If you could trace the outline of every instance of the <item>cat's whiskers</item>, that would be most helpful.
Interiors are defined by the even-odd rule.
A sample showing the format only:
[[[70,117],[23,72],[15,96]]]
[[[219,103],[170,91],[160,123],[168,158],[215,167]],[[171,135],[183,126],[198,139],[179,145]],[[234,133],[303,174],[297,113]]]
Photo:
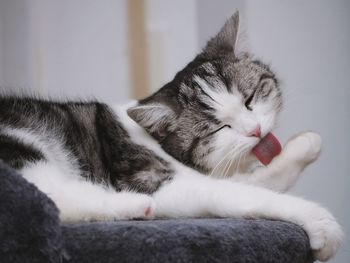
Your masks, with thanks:
[[[242,156],[245,156],[246,152],[245,151],[247,148],[247,146],[243,146],[240,150],[239,153],[239,155],[237,159],[239,161],[236,161],[237,163],[236,167],[235,165],[235,170],[233,174],[230,175],[232,176],[237,173],[239,172],[239,168]]]
[[[227,161],[223,169],[221,174],[222,174],[223,177],[226,177],[227,169],[231,168],[230,167],[230,164],[232,159],[232,155],[233,156],[236,154],[237,150],[235,150],[239,147],[235,147],[232,152],[232,150],[231,149],[230,154],[230,155],[227,159]]]
[[[233,174],[236,174],[240,172],[239,167],[240,169],[240,164],[242,157],[245,158],[246,154],[246,152],[244,151],[242,151],[239,157],[237,166],[236,167],[235,173]]]
[[[231,154],[236,150],[236,147],[235,147],[229,151],[216,165],[212,170],[210,174],[210,176],[213,176],[217,169],[219,169],[227,157]]]
[[[222,174],[223,175],[227,165],[227,161],[228,163],[230,159],[230,155],[235,151],[235,147],[234,149],[230,150],[224,157],[220,162],[220,164],[221,165],[217,166],[218,171],[217,171],[221,178]]]
[[[238,156],[238,158],[234,155],[231,156],[231,162],[229,166],[231,168],[232,168],[232,172],[231,174],[226,174],[226,176],[231,177],[235,174],[238,173],[239,173],[240,164],[242,160],[242,156],[244,161],[245,160],[247,155],[247,153],[246,151],[249,147],[250,146],[242,145],[237,152]],[[231,169],[229,169],[228,171],[229,172]],[[235,167],[232,167],[233,165]]]
[[[226,177],[229,171],[232,164],[232,161],[235,160],[231,157],[232,158],[228,158],[228,160],[226,164],[222,174],[223,174],[223,177]]]
[[[233,163],[236,163],[238,158],[236,158],[237,155],[239,157],[241,154],[242,149],[244,149],[244,145],[241,144],[236,147],[235,150],[230,157],[228,162],[223,173],[225,178],[226,177],[227,177],[229,173],[230,169],[231,168]]]
[[[245,165],[246,163],[246,159],[248,155],[248,152],[246,152],[243,157],[243,159],[242,161]],[[240,170],[240,172],[241,172],[241,171]]]
[[[229,174],[229,172],[235,160],[235,158],[231,158],[229,162],[228,168],[226,174],[225,172],[225,176],[226,178]]]

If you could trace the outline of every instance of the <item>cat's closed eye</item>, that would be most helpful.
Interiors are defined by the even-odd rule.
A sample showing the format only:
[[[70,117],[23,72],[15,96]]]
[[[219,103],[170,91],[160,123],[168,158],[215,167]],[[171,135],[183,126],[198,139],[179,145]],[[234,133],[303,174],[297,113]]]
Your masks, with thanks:
[[[225,128],[227,128],[231,129],[232,127],[230,125],[226,124],[222,126],[216,130],[211,133],[212,134],[216,133]]]
[[[253,99],[256,92],[256,88],[251,95],[246,99],[245,103],[245,107],[250,111],[252,111],[251,103]]]

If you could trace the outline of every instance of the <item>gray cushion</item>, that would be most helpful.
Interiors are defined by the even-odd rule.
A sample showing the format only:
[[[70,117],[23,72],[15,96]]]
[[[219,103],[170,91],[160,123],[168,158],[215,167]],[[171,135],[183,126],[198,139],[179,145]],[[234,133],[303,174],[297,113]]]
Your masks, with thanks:
[[[33,185],[25,180],[17,173],[5,165],[0,160],[0,262],[4,263],[11,262],[29,263],[34,262],[69,262],[73,263],[92,262],[104,263],[115,262],[204,262],[259,263],[307,263],[312,262],[308,238],[304,231],[298,226],[293,224],[279,221],[264,220],[224,219],[184,219],[141,221],[89,222],[70,224],[60,224],[58,217],[58,211],[53,202]]]

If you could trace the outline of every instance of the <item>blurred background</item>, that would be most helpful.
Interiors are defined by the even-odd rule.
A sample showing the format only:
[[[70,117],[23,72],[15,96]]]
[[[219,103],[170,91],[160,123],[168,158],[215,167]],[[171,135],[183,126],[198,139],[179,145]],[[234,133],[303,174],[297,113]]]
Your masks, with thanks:
[[[305,130],[314,130],[322,135],[324,142],[323,152],[319,161],[307,169],[292,193],[323,204],[333,212],[345,229],[346,235],[350,236],[350,70],[350,0],[297,0],[291,1],[269,0],[260,1],[240,0],[98,0],[0,0],[0,84],[2,90],[23,91],[50,96],[54,98],[97,98],[108,103],[123,103],[132,98],[140,98],[159,88],[198,53],[208,39],[216,33],[226,20],[236,9],[240,11],[251,49],[256,55],[271,65],[281,80],[286,102],[276,134],[284,142],[295,133]],[[344,245],[331,263],[349,263],[350,251],[349,239],[347,237]]]

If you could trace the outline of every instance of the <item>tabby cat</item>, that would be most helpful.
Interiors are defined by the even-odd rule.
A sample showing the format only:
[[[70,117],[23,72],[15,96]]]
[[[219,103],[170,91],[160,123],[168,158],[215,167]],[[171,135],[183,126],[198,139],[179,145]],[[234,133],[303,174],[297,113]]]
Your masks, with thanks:
[[[217,35],[209,41],[204,49],[170,82],[149,97],[125,106],[110,106],[96,101],[84,102],[61,102],[22,96],[4,95],[0,96],[0,158],[49,196],[59,208],[61,219],[67,221],[90,220],[107,220],[141,218],[213,217],[264,218],[290,221],[304,228],[309,237],[315,258],[324,261],[333,256],[340,245],[342,237],[342,230],[332,215],[319,205],[296,197],[282,194],[294,184],[302,170],[309,164],[317,159],[321,148],[321,136],[310,132],[302,133],[289,140],[282,151],[277,140],[271,132],[282,106],[282,91],[275,75],[266,64],[252,58],[251,54],[244,52],[237,47],[239,28],[239,16],[236,12],[226,23]]]

